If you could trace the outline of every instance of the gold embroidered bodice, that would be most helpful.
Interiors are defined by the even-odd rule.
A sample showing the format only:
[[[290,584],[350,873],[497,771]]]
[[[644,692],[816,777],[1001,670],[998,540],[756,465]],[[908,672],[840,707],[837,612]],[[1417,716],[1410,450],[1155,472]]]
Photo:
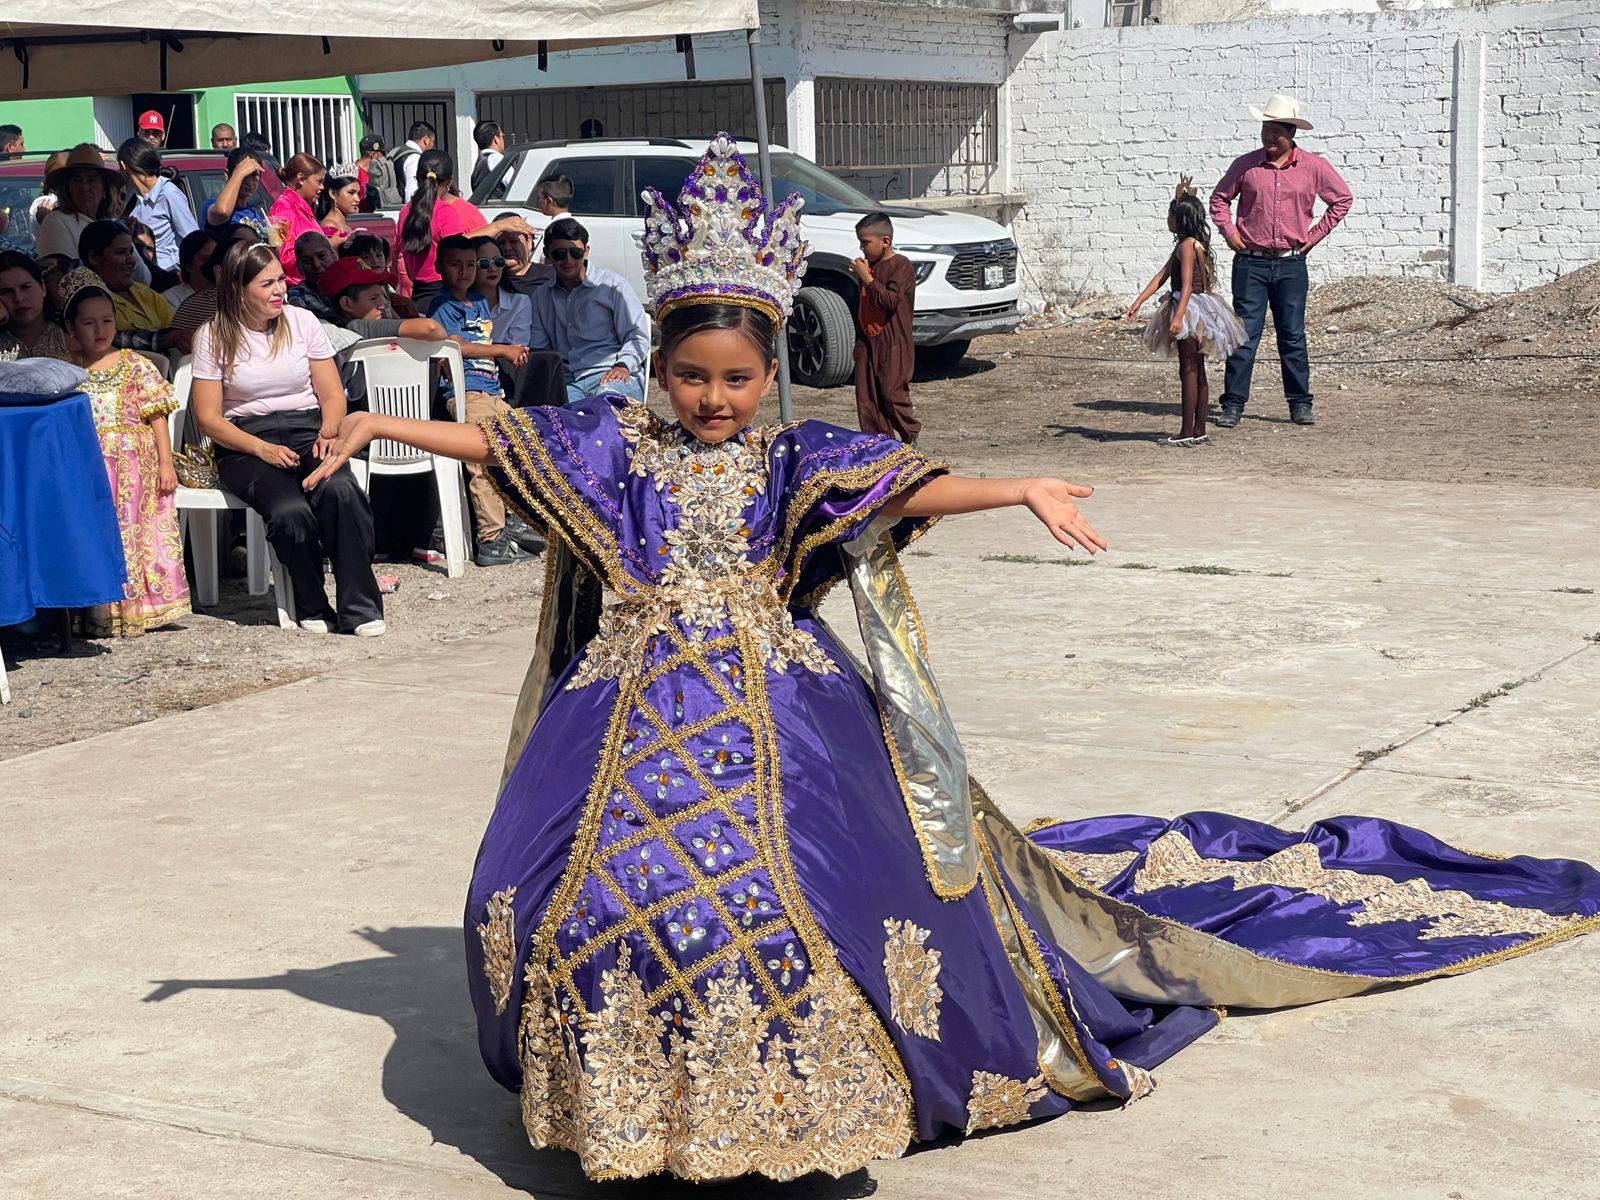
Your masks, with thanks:
[[[599,631],[567,686],[573,690],[602,679],[621,678],[641,670],[651,641],[676,618],[692,640],[703,641],[730,626],[736,634],[748,637],[761,664],[778,671],[796,663],[819,675],[839,670],[810,633],[796,628],[769,572],[758,568],[749,560],[751,529],[745,513],[768,486],[767,450],[775,429],[753,429],[713,446],[690,437],[678,425],[663,426],[641,406],[619,412],[622,431],[631,448],[630,474],[649,479],[679,517],[655,552],[667,560],[656,584],[617,599],[601,614]]]

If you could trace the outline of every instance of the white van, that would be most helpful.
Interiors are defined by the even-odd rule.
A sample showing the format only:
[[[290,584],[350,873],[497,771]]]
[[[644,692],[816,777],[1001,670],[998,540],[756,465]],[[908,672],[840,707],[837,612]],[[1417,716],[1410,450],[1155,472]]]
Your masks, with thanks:
[[[1002,226],[980,217],[877,202],[795,153],[774,145],[770,152],[778,197],[797,191],[803,196],[802,229],[813,250],[789,330],[791,365],[796,381],[814,387],[835,387],[851,377],[854,336],[853,310],[859,291],[848,265],[860,253],[853,227],[862,215],[877,208],[892,213],[896,248],[916,265],[918,279],[914,325],[919,361],[947,367],[961,360],[975,336],[1013,331],[1020,322],[1017,249]],[[535,182],[553,175],[567,175],[576,189],[571,212],[591,233],[591,261],[623,274],[643,295],[644,281],[638,242],[644,212],[640,192],[653,187],[675,201],[700,152],[687,140],[663,138],[546,141],[514,147],[475,191],[472,202],[490,218],[515,211],[540,228],[548,222],[531,207]],[[754,142],[738,143],[753,171],[759,169]]]

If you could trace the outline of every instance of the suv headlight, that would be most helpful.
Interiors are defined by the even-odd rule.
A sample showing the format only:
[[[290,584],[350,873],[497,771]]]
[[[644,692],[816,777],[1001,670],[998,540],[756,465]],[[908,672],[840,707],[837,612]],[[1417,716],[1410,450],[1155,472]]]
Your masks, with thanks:
[[[916,283],[924,283],[930,278],[937,264],[932,260],[912,260],[915,272]]]

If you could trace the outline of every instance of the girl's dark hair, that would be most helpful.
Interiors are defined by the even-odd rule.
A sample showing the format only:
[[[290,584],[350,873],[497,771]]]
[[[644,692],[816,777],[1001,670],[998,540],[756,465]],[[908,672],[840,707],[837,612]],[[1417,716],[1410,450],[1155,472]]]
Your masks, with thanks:
[[[769,360],[776,357],[778,327],[770,315],[761,310],[743,305],[724,303],[688,304],[671,310],[659,321],[660,337],[659,353],[665,361],[677,345],[690,336],[711,330],[730,330],[740,333]]]
[[[453,179],[453,165],[450,155],[436,148],[422,152],[417,158],[416,171],[417,187],[400,234],[401,246],[407,253],[425,255],[432,244],[432,227],[434,210],[440,196],[446,194]]]
[[[331,169],[324,181],[324,187],[314,207],[315,214],[319,220],[325,219],[334,206],[333,195],[346,186],[357,182],[358,177],[354,175],[335,175]]]
[[[40,265],[32,258],[25,253],[14,251],[0,251],[0,273],[17,268],[28,273],[40,286],[44,294],[43,316],[50,323],[60,324],[60,320],[50,288],[46,285]]]
[[[69,324],[73,321],[78,311],[86,300],[96,297],[103,298],[114,303],[113,298],[108,290],[96,285],[90,285],[81,288],[73,294],[66,304],[62,322]]]
[[[90,259],[104,254],[119,236],[132,236],[127,226],[122,221],[106,220],[97,220],[85,227],[80,236],[78,251],[78,257],[84,264],[92,266]]]
[[[358,231],[339,246],[337,253],[338,258],[362,257],[377,249],[381,249],[387,259],[390,249],[388,242],[380,236],[367,231]]]
[[[1208,283],[1216,279],[1216,266],[1211,244],[1211,228],[1205,206],[1197,195],[1190,194],[1174,199],[1169,206],[1169,214],[1174,226],[1175,245],[1181,245],[1184,240],[1192,238],[1198,242],[1203,252]]]
[[[159,176],[163,174],[161,153],[153,145],[141,138],[135,137],[126,140],[120,144],[117,154],[118,161],[131,172],[142,175]]]

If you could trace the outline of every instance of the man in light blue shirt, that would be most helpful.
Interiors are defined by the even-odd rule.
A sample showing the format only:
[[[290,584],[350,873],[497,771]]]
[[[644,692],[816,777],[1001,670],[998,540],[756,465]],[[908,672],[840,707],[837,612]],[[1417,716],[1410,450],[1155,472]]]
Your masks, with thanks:
[[[556,273],[555,281],[531,292],[533,315],[530,350],[556,350],[564,359],[568,404],[600,392],[625,395],[643,401],[650,349],[647,319],[637,294],[620,274],[588,263],[589,233],[573,218],[561,218],[545,230],[546,260]]]

